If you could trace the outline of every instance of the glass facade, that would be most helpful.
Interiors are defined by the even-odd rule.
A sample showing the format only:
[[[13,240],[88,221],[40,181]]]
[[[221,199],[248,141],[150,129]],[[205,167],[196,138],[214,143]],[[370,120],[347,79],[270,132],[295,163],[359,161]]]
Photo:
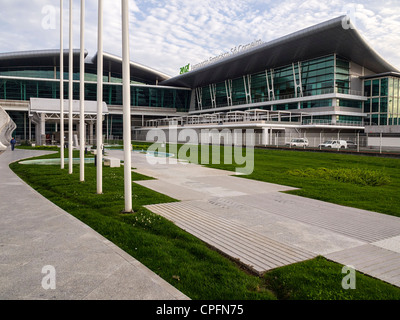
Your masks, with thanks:
[[[388,117],[389,125],[400,125],[400,79],[398,78],[389,78],[388,85]]]
[[[339,93],[348,94],[350,89],[350,82],[349,61],[341,58],[335,55],[330,55],[314,59],[292,64],[274,69],[252,74],[199,88],[196,89],[196,95],[195,110],[199,110],[253,103],[281,100],[302,96],[312,96],[336,92]],[[308,108],[321,106],[316,102],[307,102],[299,108]],[[291,109],[291,106],[284,106],[273,106],[273,109],[284,110]],[[332,106],[331,102],[323,101],[324,106]]]
[[[189,108],[191,92],[187,90],[173,89],[171,88],[131,85],[131,105],[141,107],[174,108],[180,112],[187,112]],[[12,79],[0,77],[0,100],[7,100],[28,101],[32,98],[44,98],[59,99],[59,82],[55,80]],[[110,105],[122,106],[122,84],[117,84],[105,83],[103,91],[103,101]],[[97,83],[86,83],[85,88],[85,99],[89,101],[97,101]],[[77,81],[74,85],[74,99],[79,100],[79,84]],[[64,86],[64,98],[69,99],[67,80]]]
[[[368,116],[366,119],[366,125],[400,125],[399,117],[400,118],[399,110],[400,112],[399,103],[400,90],[399,85],[400,79],[395,77],[385,77],[381,78],[364,80],[364,93],[368,100],[364,104],[364,111]]]

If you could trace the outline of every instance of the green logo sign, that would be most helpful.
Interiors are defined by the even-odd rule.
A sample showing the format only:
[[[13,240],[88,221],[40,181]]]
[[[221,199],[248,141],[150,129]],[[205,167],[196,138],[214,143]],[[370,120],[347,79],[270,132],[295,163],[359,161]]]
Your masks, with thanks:
[[[180,69],[180,74],[182,74],[186,73],[190,71],[190,64],[189,64],[181,68]]]

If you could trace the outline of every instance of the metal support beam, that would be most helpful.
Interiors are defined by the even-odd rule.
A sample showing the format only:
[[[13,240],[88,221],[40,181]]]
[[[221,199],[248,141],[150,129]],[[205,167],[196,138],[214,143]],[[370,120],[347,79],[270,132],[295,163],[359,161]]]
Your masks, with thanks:
[[[211,100],[212,106],[212,108],[216,108],[217,104],[216,103],[216,84],[210,84],[209,87]]]
[[[269,76],[268,70],[266,70],[266,79],[267,87],[268,97],[269,101],[273,101],[275,100],[274,85],[274,70],[272,69],[271,68],[270,73],[271,75]],[[271,82],[270,84],[269,77],[271,76]]]
[[[202,110],[202,89],[200,86],[199,88],[195,88],[196,97],[198,105],[199,110]]]
[[[244,86],[246,98],[246,103],[248,104],[252,103],[251,90],[251,75],[245,75],[247,76],[243,76]]]
[[[295,95],[296,99],[298,96],[303,97],[302,81],[301,72],[301,64],[302,63],[298,62],[298,81],[297,79],[295,67],[295,65],[296,64],[292,63],[293,73],[294,83]]]
[[[226,80],[225,81],[225,87],[226,91],[227,101],[228,106],[232,106],[233,105],[232,94],[232,80],[230,79]]]

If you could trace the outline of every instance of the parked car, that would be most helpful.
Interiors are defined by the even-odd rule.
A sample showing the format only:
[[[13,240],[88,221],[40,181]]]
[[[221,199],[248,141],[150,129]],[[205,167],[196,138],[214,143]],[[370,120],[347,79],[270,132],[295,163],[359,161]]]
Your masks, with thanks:
[[[335,149],[343,148],[347,148],[347,142],[343,140],[328,140],[330,141],[325,141],[325,142],[319,145],[319,147],[324,148],[337,148]]]
[[[351,141],[346,141],[347,145],[347,148],[350,149],[357,149],[357,144],[355,142]]]
[[[307,147],[309,144],[308,140],[305,138],[295,138],[297,139],[292,139],[288,145],[290,145],[292,147]]]

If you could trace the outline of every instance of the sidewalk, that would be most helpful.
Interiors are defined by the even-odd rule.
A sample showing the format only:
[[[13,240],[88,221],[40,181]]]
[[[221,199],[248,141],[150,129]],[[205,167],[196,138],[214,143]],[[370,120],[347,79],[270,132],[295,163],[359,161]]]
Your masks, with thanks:
[[[186,296],[148,269],[132,257],[87,226],[44,198],[18,178],[9,168],[9,164],[18,160],[47,154],[41,151],[17,150],[13,152],[7,151],[0,155],[0,300],[144,300],[189,300]],[[42,273],[44,266],[54,266],[56,290],[45,290],[42,286],[43,279],[51,274],[47,272]]]
[[[182,202],[146,206],[152,211],[172,221],[180,227],[236,260],[240,260],[245,266],[260,274],[281,266],[310,259],[320,255],[343,265],[352,265],[357,270],[400,287],[400,218],[283,193],[293,188],[233,176],[232,172],[208,168],[199,165],[175,162],[153,165],[149,164],[145,155],[137,153],[133,156],[135,171],[157,179],[135,182],[146,187],[180,200]],[[108,151],[115,157],[122,159],[122,151]]]

